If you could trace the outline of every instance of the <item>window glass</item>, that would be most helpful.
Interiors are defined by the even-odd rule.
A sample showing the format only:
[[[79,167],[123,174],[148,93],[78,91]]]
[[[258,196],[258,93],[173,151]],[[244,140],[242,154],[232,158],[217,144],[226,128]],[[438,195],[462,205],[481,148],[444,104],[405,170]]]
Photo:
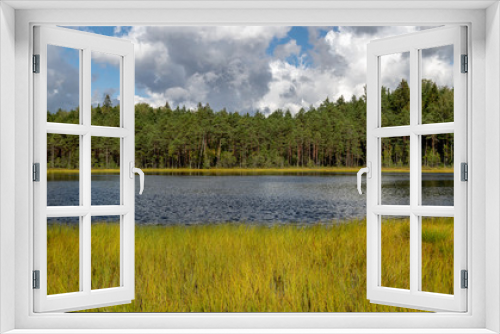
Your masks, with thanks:
[[[47,206],[76,206],[80,205],[80,186],[79,182],[80,178],[79,168],[80,152],[80,137],[76,135],[54,134],[47,134]]]
[[[381,148],[381,184],[382,188],[381,193],[381,205],[410,205],[410,175],[409,171],[410,147],[410,136],[403,137],[380,138]]]
[[[80,252],[79,248],[80,242],[80,217],[62,217],[58,218],[47,218],[47,294],[49,295],[81,291],[79,278],[80,274]]]
[[[403,289],[410,289],[410,221],[409,217],[383,216],[381,218],[381,250],[382,248],[381,263],[382,274],[381,281],[381,286]]]
[[[401,126],[410,124],[410,89],[409,85],[410,75],[410,65],[409,67],[410,55],[409,51],[403,53],[399,53],[381,56],[380,59],[380,82],[381,86],[380,90],[381,104],[381,127],[392,126]]]
[[[79,114],[80,102],[80,50],[64,47],[51,45],[47,45],[47,122],[79,124],[80,122]]]
[[[120,188],[120,138],[100,137],[91,137],[91,162],[92,166],[91,189],[92,205],[120,205]]]
[[[422,124],[449,122],[454,122],[454,98],[453,75],[454,54],[453,45],[449,45],[421,50],[421,90],[422,94],[421,99],[421,114]]]
[[[91,220],[91,259],[92,269],[91,286],[93,290],[116,287],[120,287],[120,249],[121,245],[120,240],[120,216],[93,216]]]
[[[120,73],[121,57],[117,55],[108,54],[92,51],[91,56],[92,78],[91,88],[92,94],[92,103],[91,124],[93,125],[118,127],[120,124]]]
[[[421,217],[421,237],[422,261],[421,265],[422,271],[422,291],[449,294],[453,294],[454,262],[454,219],[450,217]]]
[[[426,135],[421,136],[422,160],[422,193],[421,205],[447,206],[454,206],[454,134],[450,134]]]

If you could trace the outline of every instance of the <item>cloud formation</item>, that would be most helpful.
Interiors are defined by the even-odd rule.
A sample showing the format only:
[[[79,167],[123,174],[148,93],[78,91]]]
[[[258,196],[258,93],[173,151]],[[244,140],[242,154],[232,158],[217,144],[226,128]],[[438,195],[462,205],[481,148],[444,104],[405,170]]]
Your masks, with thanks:
[[[339,27],[335,29],[320,27],[309,27],[309,42],[313,47],[307,56],[313,59],[312,65],[304,63],[293,66],[282,60],[274,60],[270,62],[273,78],[269,85],[269,92],[260,99],[257,105],[260,109],[268,109],[273,110],[277,108],[289,109],[294,113],[303,108],[307,109],[310,105],[317,106],[328,97],[331,100],[335,100],[342,96],[348,100],[354,95],[359,96],[363,94],[366,80],[366,46],[371,40],[385,37],[398,35],[417,31],[417,27]],[[407,62],[400,62],[390,67],[389,80],[382,81],[384,85],[394,89],[409,70]]]
[[[79,91],[79,54],[77,50],[50,45],[48,45],[47,50],[47,109],[51,112],[55,112],[60,109],[65,110],[69,110],[74,109],[79,106],[79,100],[80,96]]]
[[[418,27],[307,27],[306,41],[293,34],[292,27],[269,26],[229,27],[165,27],[137,26],[124,29],[118,27],[113,31],[119,37],[131,40],[135,45],[136,69],[136,102],[146,102],[154,106],[161,106],[168,102],[172,107],[183,106],[195,109],[198,103],[209,103],[216,111],[225,108],[229,111],[252,112],[260,110],[266,113],[279,108],[296,112],[302,108],[319,105],[326,97],[334,101],[342,95],[348,100],[353,95],[359,96],[363,94],[366,80],[366,46],[371,40],[414,32],[423,29]],[[423,51],[423,76],[435,81],[440,85],[452,85],[452,47]],[[407,54],[386,56],[382,60],[383,73],[382,84],[394,90],[402,78],[409,79],[409,64]],[[101,56],[96,62],[110,62],[109,57]]]
[[[143,101],[158,106],[168,101],[171,106],[184,105],[189,108],[194,108],[198,102],[208,103],[217,110],[225,108],[231,111],[253,111],[257,101],[268,92],[272,75],[266,50],[273,38],[285,37],[289,27],[133,27],[125,37],[130,39],[136,44],[136,88],[144,90],[146,97],[137,97],[136,101]]]

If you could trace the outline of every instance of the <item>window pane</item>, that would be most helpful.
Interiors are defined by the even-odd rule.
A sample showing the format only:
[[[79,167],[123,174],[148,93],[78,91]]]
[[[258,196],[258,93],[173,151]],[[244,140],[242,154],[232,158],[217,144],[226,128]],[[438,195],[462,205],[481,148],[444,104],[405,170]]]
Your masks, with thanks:
[[[410,59],[410,52],[385,55],[380,57],[381,111],[381,127],[392,126],[401,126],[410,124],[410,89],[409,85],[410,75],[409,63]]]
[[[79,92],[80,86],[80,50],[58,46],[48,45],[47,48],[47,122],[79,124],[79,114],[80,96]]]
[[[91,285],[92,289],[102,289],[120,286],[120,216],[93,216],[91,226],[91,258],[92,270]]]
[[[449,122],[454,122],[454,100],[453,69],[454,59],[453,45],[444,46],[426,49],[421,49],[421,70],[422,76],[421,87],[422,97],[421,95],[422,124]]]
[[[436,135],[425,135],[421,136],[422,154],[422,205],[453,206],[454,204],[454,134],[440,134]]]
[[[410,221],[409,217],[401,217],[381,216],[381,223],[381,270],[382,274],[381,285],[387,287],[406,289],[410,289]]]
[[[92,100],[92,104],[91,125],[119,127],[120,125],[120,106],[119,102],[120,96],[120,56],[92,51],[91,56],[92,84],[91,82]]]
[[[381,192],[381,205],[410,205],[410,176],[409,172],[410,140],[409,136],[401,137],[381,138],[381,148],[382,154],[381,161],[381,183],[382,187]]]
[[[47,293],[48,295],[80,291],[80,284],[79,280],[80,272],[79,263],[80,265],[79,254],[80,235],[79,227],[80,217],[64,217],[60,218],[47,218]]]
[[[96,137],[92,137],[91,142],[91,149],[92,147],[91,158],[92,167],[91,202],[92,205],[120,205],[120,138]]]
[[[79,197],[79,148],[80,138],[76,135],[52,134],[47,134],[47,206],[77,206],[80,204]]]
[[[422,291],[450,294],[454,293],[453,289],[454,275],[454,219],[446,217],[421,217],[422,235]]]

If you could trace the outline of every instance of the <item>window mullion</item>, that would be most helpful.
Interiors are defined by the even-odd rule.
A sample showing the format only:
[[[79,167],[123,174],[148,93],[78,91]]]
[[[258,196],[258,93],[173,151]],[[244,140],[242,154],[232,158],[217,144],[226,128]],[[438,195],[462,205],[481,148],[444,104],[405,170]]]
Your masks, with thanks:
[[[418,276],[417,280],[418,292],[422,291],[422,216],[419,210],[422,204],[422,138],[421,136],[423,133],[417,130],[428,130],[432,127],[435,133],[446,131],[450,127],[454,127],[453,123],[449,123],[437,125],[433,124],[428,126],[423,125],[422,118],[422,91],[421,87],[422,79],[422,55],[421,50],[417,50],[416,53],[417,73],[416,80],[416,95],[415,99],[417,108],[414,113],[416,116],[416,123],[413,128],[415,136],[417,139],[415,156],[417,157],[416,171],[417,175],[416,179],[417,195],[417,205],[419,206],[412,207],[413,213],[415,215],[419,214],[419,216],[415,216],[418,225],[416,237],[417,238],[416,242],[418,246],[417,253]]]
[[[443,134],[454,133],[454,129],[455,127],[454,122],[448,122],[446,123],[421,124],[413,127],[412,126],[412,131],[417,134],[420,135],[428,135]],[[421,112],[420,103],[419,105],[419,115]],[[419,94],[418,98],[420,99],[422,94]]]
[[[419,218],[411,209],[410,220],[410,290],[412,294],[418,292],[420,279],[420,253],[419,230]],[[412,130],[418,125],[419,117],[419,95],[419,66],[418,49],[412,48],[410,51],[410,125]],[[412,131],[410,135],[410,207],[413,208],[417,206],[419,202],[419,169],[419,153],[418,149],[419,136]]]
[[[79,290],[82,291],[86,290],[87,283],[84,279],[85,273],[85,260],[86,262],[83,244],[84,245],[88,236],[85,230],[85,221],[84,216],[80,216],[79,221]],[[79,164],[80,168],[79,177],[79,205],[85,207],[86,202],[84,194],[84,173],[85,165],[83,164],[84,160],[84,136],[79,135]],[[83,114],[84,98],[83,94],[84,80],[83,76],[84,70],[84,66],[83,62],[84,58],[84,52],[80,48],[79,55],[80,60],[79,63],[79,124],[83,125]],[[48,128],[51,124],[47,124]]]
[[[374,129],[373,130],[373,135],[379,138],[400,137],[405,136],[409,136],[412,130],[411,126],[396,126],[392,127],[381,127]]]
[[[447,122],[448,123],[420,124],[409,126],[382,127],[373,130],[374,135],[380,138],[382,138],[408,136],[412,133],[422,135],[443,134],[454,133],[455,124],[452,122]]]
[[[91,199],[91,134],[88,130],[82,137],[82,146],[80,155],[81,167],[81,187],[83,195],[83,206],[89,208],[82,220],[83,226],[82,230],[83,238],[80,248],[81,264],[83,268],[81,272],[84,292],[90,293],[91,289],[91,217],[90,213]],[[82,103],[82,125],[89,129],[91,125],[91,51],[85,48],[82,53],[83,54],[82,69],[82,85],[81,89]]]
[[[46,125],[46,131],[47,133],[58,134],[73,135],[77,135],[81,136],[87,133],[88,132],[88,128],[82,125],[74,124],[57,123],[47,122]]]

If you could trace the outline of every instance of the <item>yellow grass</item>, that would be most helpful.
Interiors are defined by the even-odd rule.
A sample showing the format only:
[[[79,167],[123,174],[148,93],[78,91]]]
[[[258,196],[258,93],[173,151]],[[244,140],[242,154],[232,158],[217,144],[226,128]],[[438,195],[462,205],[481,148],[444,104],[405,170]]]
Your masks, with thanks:
[[[66,174],[68,175],[73,174],[77,175],[80,171],[77,169],[68,169],[58,168],[54,168],[52,169],[48,169],[47,172],[48,175],[57,174]],[[121,170],[117,169],[93,169],[91,170],[92,174],[119,174]]]
[[[361,167],[354,168],[334,167],[322,167],[320,168],[222,168],[200,169],[179,168],[177,169],[158,169],[148,168],[142,170],[147,174],[189,174],[226,175],[241,175],[250,174],[263,175],[276,174],[280,175],[293,174],[324,174],[347,173],[356,173]],[[79,170],[67,169],[48,169],[48,174],[78,174]],[[453,173],[453,168],[441,168],[425,168],[422,170],[426,173]],[[119,174],[119,169],[92,169],[92,174]],[[383,168],[383,172],[392,172],[408,173],[410,168]]]
[[[413,310],[370,304],[366,297],[366,222],[362,219],[335,225],[296,226],[292,224],[272,227],[238,224],[228,224],[197,226],[136,226],[136,288],[135,299],[131,304],[90,310],[92,312],[388,312]],[[429,218],[423,221],[423,286],[426,291],[453,293],[453,220],[449,218]],[[50,241],[48,251],[49,289],[52,293],[78,290],[78,274],[78,255],[77,251],[78,229],[71,225],[49,225],[48,237]],[[407,220],[384,220],[382,234],[382,282],[384,286],[405,287],[409,286],[409,224]],[[92,248],[100,250],[98,254],[93,254],[92,277],[101,286],[116,286],[120,269],[116,264],[118,245],[118,224],[97,224],[92,234]]]

